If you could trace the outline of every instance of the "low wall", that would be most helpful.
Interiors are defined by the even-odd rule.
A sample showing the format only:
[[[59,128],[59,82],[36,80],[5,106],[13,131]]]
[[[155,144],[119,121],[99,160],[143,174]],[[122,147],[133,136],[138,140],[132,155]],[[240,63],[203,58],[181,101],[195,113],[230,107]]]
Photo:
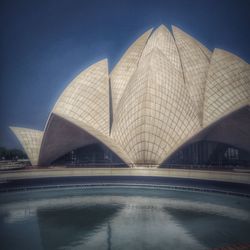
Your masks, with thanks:
[[[92,176],[142,176],[163,177],[186,178],[219,181],[237,183],[250,184],[250,173],[237,172],[231,171],[221,171],[199,170],[175,169],[159,169],[137,168],[51,168],[47,169],[35,169],[14,171],[4,172],[0,173],[0,181],[2,182],[8,180],[21,179],[44,178],[53,177]]]

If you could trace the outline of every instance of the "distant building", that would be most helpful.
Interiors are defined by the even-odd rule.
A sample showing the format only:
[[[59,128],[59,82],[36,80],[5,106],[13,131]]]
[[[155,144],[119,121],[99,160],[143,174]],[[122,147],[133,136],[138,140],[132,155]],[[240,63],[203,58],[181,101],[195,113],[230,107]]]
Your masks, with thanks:
[[[109,163],[122,162],[131,166],[160,166],[168,164],[181,164],[220,165],[226,164],[243,165],[248,165],[250,161],[249,153],[250,149],[250,65],[233,54],[217,48],[212,53],[199,42],[178,28],[172,27],[172,33],[162,25],[154,31],[149,30],[133,43],[109,75],[107,59],[98,62],[80,73],[66,88],[56,103],[48,119],[44,131],[40,131],[23,128],[11,127],[21,143],[33,165],[44,165],[69,163],[76,164]]]

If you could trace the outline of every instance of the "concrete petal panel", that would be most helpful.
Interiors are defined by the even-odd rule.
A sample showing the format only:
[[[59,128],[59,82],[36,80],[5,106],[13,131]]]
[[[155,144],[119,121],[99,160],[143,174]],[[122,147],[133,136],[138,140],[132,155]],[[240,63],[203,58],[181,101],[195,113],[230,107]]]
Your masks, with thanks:
[[[67,153],[73,150],[83,146],[92,144],[98,141],[95,138],[82,129],[76,126],[70,122],[57,115],[52,113],[48,122],[47,126],[42,143],[39,160],[39,165],[50,165],[53,161]]]
[[[250,152],[250,106],[246,106],[230,114],[210,126],[206,136],[202,139],[206,140],[219,142],[232,145]]]
[[[209,65],[209,61],[207,55],[202,51],[205,51],[204,46],[203,47],[193,38],[178,28],[173,25],[173,32],[178,49],[180,56],[183,69],[184,77],[189,93],[196,107],[197,113],[200,118],[200,122],[202,122],[202,116],[204,95],[206,78]]]
[[[151,52],[143,57],[136,72],[131,79],[125,91],[118,108],[118,115],[113,124],[112,136],[124,149],[135,164],[158,164],[184,140],[199,130],[199,120],[196,114],[192,101],[189,96],[184,84],[182,72],[178,71],[175,66],[163,52],[156,46]]]
[[[95,141],[99,141],[104,144],[118,156],[127,164],[131,166],[132,162],[129,158],[124,150],[113,140],[108,136],[105,135],[91,126],[79,120],[66,115],[65,113],[58,113],[60,112],[53,114],[62,119],[72,124],[70,125],[78,128],[77,129],[83,130],[82,131],[82,133],[90,135]],[[69,139],[73,141],[76,140],[83,143],[84,143],[85,139],[83,138],[74,138],[79,136],[76,135]],[[90,138],[86,139],[87,143],[86,145],[87,145]],[[72,142],[72,145],[76,143]]]
[[[189,139],[174,151],[173,154],[182,148],[190,144],[195,143],[199,141],[211,141],[215,142],[228,144],[250,152],[250,106],[247,105],[223,117],[215,122],[204,128],[200,130],[200,132],[196,134],[190,139]],[[171,155],[165,158],[167,160]]]
[[[249,104],[250,92],[250,68],[248,64],[238,57],[230,53],[220,49],[215,49],[212,56],[208,74],[207,78],[205,94],[204,106],[204,110],[203,121],[204,127],[210,124],[224,116],[248,104]]]
[[[111,87],[112,97],[112,103],[114,114],[123,93],[131,77],[135,71],[142,52],[149,37],[152,31],[152,29],[150,29],[150,30],[146,32],[141,36],[133,43],[122,57],[110,74]]]
[[[31,129],[16,127],[10,127],[10,128],[14,133],[18,139],[28,156],[29,159],[32,165],[37,165],[38,161],[39,154],[40,150],[41,143],[43,135],[43,132],[41,131]]]
[[[175,44],[175,42],[172,35],[167,28],[163,25],[161,25],[156,29],[150,37],[143,51],[142,56],[139,62],[143,62],[143,58],[150,53],[153,49],[158,48],[166,57],[173,65],[174,69],[181,70],[181,67],[180,60],[177,48]]]
[[[54,108],[53,107],[53,112],[59,112],[63,113],[68,116],[92,126],[97,130],[107,135],[109,134],[109,87],[108,64],[106,59],[96,63],[85,70],[76,77],[68,86],[64,91],[58,100]]]
[[[209,61],[210,61],[211,55],[212,57],[212,52],[210,50],[197,40],[195,40],[197,44],[205,55],[206,55]]]

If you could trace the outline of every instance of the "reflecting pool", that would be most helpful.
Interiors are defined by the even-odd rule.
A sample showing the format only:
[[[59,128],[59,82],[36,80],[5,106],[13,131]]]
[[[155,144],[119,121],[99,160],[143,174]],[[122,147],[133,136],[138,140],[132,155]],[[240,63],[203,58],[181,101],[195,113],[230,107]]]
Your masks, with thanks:
[[[0,194],[0,242],[2,250],[18,250],[22,249],[29,250],[51,250],[114,249],[120,250],[125,249],[191,249],[206,249],[250,243],[250,199],[246,198],[226,195],[194,192],[165,190],[165,189],[117,187],[102,188],[69,189],[54,189],[43,191],[31,191]]]

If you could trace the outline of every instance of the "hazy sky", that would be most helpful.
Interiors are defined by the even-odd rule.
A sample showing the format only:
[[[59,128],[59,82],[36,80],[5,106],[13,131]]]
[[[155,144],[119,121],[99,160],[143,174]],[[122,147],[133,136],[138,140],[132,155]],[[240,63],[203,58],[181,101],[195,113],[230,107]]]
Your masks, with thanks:
[[[172,23],[179,27],[200,41],[211,50],[215,47],[222,48],[238,55],[249,63],[250,59],[250,0],[161,0],[125,0],[121,1],[89,0],[1,0],[0,7],[0,35],[1,39],[0,52],[0,146],[21,148],[19,143],[7,126],[11,125],[39,129],[43,129],[49,113],[60,94],[66,86],[77,74],[88,66],[103,58],[108,58],[110,71],[128,47],[136,38],[151,27],[156,27],[163,23],[170,29]]]

